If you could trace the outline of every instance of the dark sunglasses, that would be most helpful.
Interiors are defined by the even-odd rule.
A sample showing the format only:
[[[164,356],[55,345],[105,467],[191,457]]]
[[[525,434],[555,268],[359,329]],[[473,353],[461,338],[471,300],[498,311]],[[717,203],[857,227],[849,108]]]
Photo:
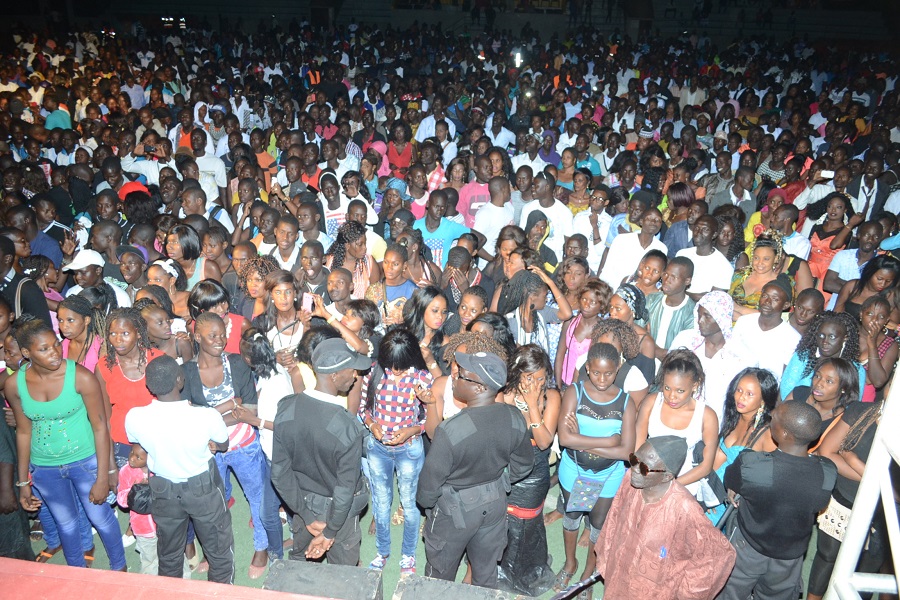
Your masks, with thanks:
[[[484,386],[483,382],[474,380],[463,376],[457,371],[456,375],[456,379],[466,381],[476,385],[479,385]]]
[[[652,469],[646,464],[639,460],[637,456],[633,452],[629,456],[629,462],[631,467],[639,466],[639,471],[641,475],[646,476],[650,473],[665,473],[668,471],[665,469]]]

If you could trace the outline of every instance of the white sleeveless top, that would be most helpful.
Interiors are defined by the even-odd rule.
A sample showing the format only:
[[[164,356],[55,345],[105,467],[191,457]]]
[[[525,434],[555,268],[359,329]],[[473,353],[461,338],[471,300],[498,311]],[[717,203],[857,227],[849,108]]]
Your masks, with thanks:
[[[452,382],[448,379],[444,386],[443,399],[443,411],[442,418],[445,420],[459,413],[462,409],[455,404],[452,388]]]
[[[702,400],[696,400],[694,412],[688,426],[684,429],[674,429],[667,426],[661,421],[661,408],[664,401],[663,393],[659,392],[654,403],[649,419],[648,428],[648,437],[654,437],[670,435],[680,437],[686,440],[688,446],[688,450],[685,461],[678,473],[679,477],[693,468],[692,456],[694,448],[698,442],[702,441],[703,418],[706,405]],[[701,482],[697,481],[686,486],[691,493],[695,493]]]

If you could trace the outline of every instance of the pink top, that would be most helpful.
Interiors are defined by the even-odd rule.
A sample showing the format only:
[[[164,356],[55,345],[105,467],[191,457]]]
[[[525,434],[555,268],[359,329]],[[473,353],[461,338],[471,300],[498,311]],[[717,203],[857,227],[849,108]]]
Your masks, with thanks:
[[[120,506],[124,508],[128,508],[128,495],[133,485],[144,482],[147,477],[143,470],[134,468],[127,464],[119,470],[118,480],[119,484],[117,495],[117,501]],[[129,517],[132,530],[135,536],[149,538],[156,537],[156,526],[151,515],[145,515],[130,511]]]
[[[93,373],[99,360],[99,354],[102,342],[102,338],[96,335],[88,348],[83,359],[78,361],[79,357],[73,356],[69,356],[68,351],[70,340],[66,339],[62,339],[63,358],[75,360],[84,366]]]

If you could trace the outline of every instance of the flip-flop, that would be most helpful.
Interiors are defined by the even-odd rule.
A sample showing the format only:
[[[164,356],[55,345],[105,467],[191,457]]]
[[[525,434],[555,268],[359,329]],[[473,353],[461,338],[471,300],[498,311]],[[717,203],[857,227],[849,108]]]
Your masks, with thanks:
[[[199,573],[204,573],[208,572],[209,568],[209,563],[204,558],[198,565],[194,571],[194,572]]]
[[[49,561],[53,556],[61,550],[61,546],[52,549],[48,547],[43,550],[42,549],[36,559],[36,562],[41,563],[45,563]]]
[[[563,568],[557,575],[552,589],[557,592],[560,592],[568,587],[578,568],[578,564],[576,560],[576,565],[572,572],[566,572]]]
[[[38,542],[42,540],[44,535],[42,525],[39,520],[35,520],[32,524],[30,530],[30,540],[34,542]]]
[[[89,568],[91,567],[95,558],[94,555],[95,549],[93,546],[90,550],[85,551],[84,556],[86,567]]]

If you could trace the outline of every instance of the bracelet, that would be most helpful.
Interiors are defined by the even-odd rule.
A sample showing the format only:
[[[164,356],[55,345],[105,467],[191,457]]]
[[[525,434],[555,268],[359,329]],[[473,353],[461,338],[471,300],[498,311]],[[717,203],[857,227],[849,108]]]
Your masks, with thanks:
[[[260,422],[258,426],[258,430],[259,428],[260,430],[265,428],[265,423],[267,422],[263,419],[260,419]]]
[[[16,482],[15,486],[18,487],[24,487],[32,485],[31,479],[27,480]]]
[[[428,369],[431,370],[438,368],[438,364],[436,362],[432,362],[432,363],[428,365]]]
[[[334,322],[336,319],[337,318],[333,315],[331,315],[326,321],[326,323],[330,324]]]
[[[544,423],[543,418],[541,421],[537,423],[533,423],[529,424],[529,428],[534,429],[535,429],[543,425]]]
[[[117,467],[116,469],[112,469],[108,471],[108,474],[113,474],[118,472],[118,471]]]

